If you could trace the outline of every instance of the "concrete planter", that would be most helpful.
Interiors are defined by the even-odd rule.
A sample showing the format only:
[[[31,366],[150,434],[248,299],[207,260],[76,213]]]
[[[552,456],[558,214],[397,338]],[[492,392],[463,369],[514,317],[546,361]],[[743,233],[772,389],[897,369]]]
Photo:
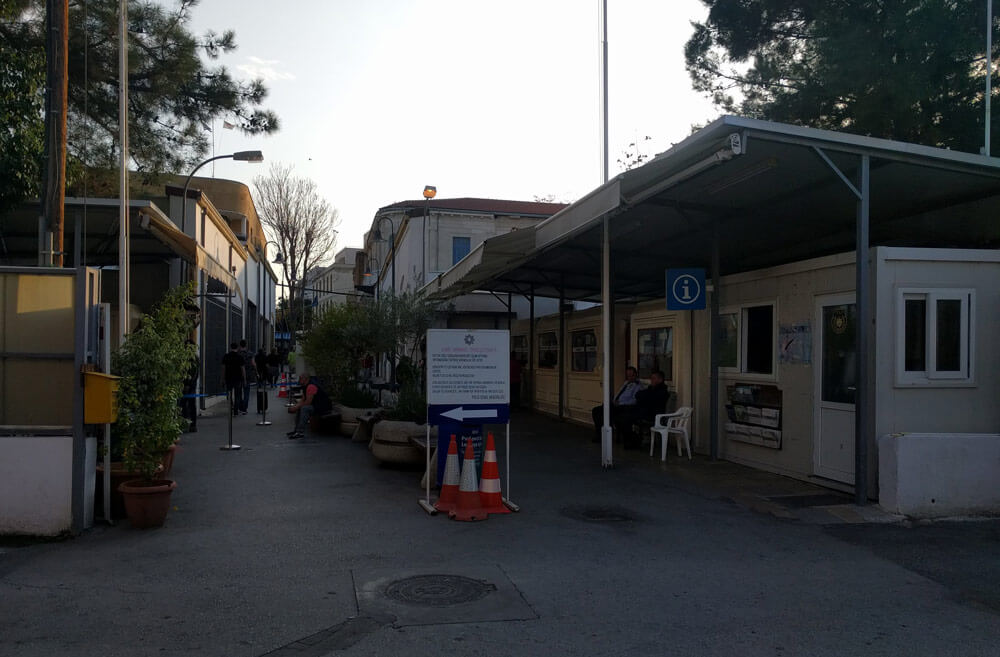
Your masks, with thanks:
[[[963,515],[1000,515],[1000,445],[1000,434],[945,434],[913,433],[883,435],[878,439],[879,477],[879,503],[885,510],[918,518],[928,518]]]
[[[427,426],[411,422],[384,420],[374,425],[373,434],[369,446],[374,456],[380,461],[388,463],[420,465],[426,461],[425,451],[414,443],[411,438],[422,439],[427,437]],[[432,441],[437,432],[432,431]]]

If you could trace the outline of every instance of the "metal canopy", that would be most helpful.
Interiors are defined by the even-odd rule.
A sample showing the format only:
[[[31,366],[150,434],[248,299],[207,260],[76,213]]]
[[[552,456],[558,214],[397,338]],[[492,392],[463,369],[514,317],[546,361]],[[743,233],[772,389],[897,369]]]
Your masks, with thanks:
[[[146,200],[129,201],[130,243],[130,259],[132,263],[162,263],[178,257],[205,271],[242,297],[242,293],[233,274],[206,251],[192,238],[179,230],[154,202]],[[67,198],[65,202],[67,233],[65,239],[67,254],[66,262],[73,266],[84,265],[94,267],[118,267],[119,203],[118,199],[80,198]],[[37,261],[38,237],[38,205],[26,203],[0,221],[0,264],[33,265]]]
[[[1000,245],[1000,225],[992,219],[988,200],[1000,194],[1000,159],[847,134],[728,116],[722,117],[640,168],[625,172],[532,229],[492,238],[423,289],[437,298],[447,298],[478,289],[553,297],[599,301],[601,288],[601,219],[610,216],[614,294],[616,300],[658,299],[664,295],[664,269],[671,267],[709,267],[712,251],[712,224],[718,221],[720,232],[720,265],[723,276],[855,249],[857,198],[845,182],[856,184],[862,154],[871,157],[871,245],[993,248]],[[534,249],[527,249],[528,234],[534,235]]]

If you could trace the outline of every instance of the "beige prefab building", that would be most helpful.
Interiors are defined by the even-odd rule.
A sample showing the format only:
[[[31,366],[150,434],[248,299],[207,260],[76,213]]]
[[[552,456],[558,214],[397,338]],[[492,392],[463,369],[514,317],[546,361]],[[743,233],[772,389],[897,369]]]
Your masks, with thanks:
[[[590,425],[590,408],[607,400],[620,385],[625,364],[637,365],[641,377],[661,368],[680,405],[693,407],[692,437],[697,452],[854,493],[859,504],[875,499],[891,511],[921,516],[1000,511],[1000,409],[993,402],[1000,391],[1000,353],[992,338],[1000,319],[1000,232],[992,216],[1000,193],[1000,161],[981,156],[726,116],[641,167],[621,175],[534,228],[532,248],[512,257],[511,237],[492,238],[468,258],[473,264],[444,273],[427,291],[440,298],[480,289],[560,298],[562,312],[514,324],[511,342],[531,359],[522,396],[535,410]],[[666,284],[671,270],[701,268],[706,277],[693,310]],[[574,300],[615,302],[585,311],[570,310]],[[613,461],[613,450],[602,448],[602,462]]]

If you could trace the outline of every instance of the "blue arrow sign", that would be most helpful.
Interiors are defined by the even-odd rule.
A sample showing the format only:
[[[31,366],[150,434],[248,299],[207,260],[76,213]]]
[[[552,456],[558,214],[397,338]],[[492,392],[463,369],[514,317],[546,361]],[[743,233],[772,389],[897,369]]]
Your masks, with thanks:
[[[437,425],[449,423],[479,424],[506,424],[509,420],[509,405],[503,404],[439,404],[428,406],[428,422],[433,425]]]

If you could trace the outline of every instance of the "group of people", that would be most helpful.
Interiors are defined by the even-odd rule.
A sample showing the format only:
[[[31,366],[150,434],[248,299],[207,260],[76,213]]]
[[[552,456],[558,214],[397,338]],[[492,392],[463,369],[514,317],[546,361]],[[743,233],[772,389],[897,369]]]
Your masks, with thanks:
[[[252,384],[257,383],[261,392],[269,384],[276,387],[282,359],[274,350],[268,355],[261,348],[256,354],[250,353],[245,340],[230,344],[230,350],[222,359],[223,375],[227,391],[231,399],[232,415],[246,415],[248,411],[249,393]],[[324,415],[332,409],[332,403],[315,378],[306,373],[301,373],[298,380],[301,393],[301,397],[297,403],[287,408],[288,412],[296,415],[295,428],[287,434],[288,438],[293,439],[301,438],[304,434],[310,419],[315,414]],[[267,408],[267,396],[258,394],[258,413]]]
[[[613,398],[611,404],[610,423],[626,449],[636,449],[641,445],[642,437],[636,434],[633,427],[638,422],[652,423],[657,415],[665,412],[670,393],[665,383],[665,377],[662,371],[656,369],[650,373],[650,386],[644,386],[638,378],[636,367],[628,366],[625,372],[625,381]],[[591,409],[596,435],[594,441],[599,443],[603,424],[604,408],[602,404]]]
[[[276,386],[282,360],[279,354],[273,350],[268,355],[262,347],[255,355],[248,349],[246,340],[231,343],[230,350],[222,359],[223,375],[226,390],[231,395],[233,415],[246,415],[248,411],[250,389],[253,384],[258,384],[262,390],[267,385]],[[263,409],[258,408],[258,413]]]

